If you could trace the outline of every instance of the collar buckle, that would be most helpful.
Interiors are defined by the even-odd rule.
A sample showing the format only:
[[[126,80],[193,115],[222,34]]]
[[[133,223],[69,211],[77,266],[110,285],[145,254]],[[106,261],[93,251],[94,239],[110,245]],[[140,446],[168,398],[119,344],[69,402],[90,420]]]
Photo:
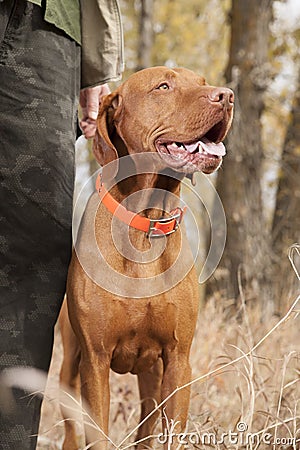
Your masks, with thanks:
[[[186,206],[182,209],[179,207],[170,212],[171,217],[162,217],[158,219],[150,219],[149,228],[147,233],[147,237],[152,238],[150,237],[158,238],[169,235],[175,232],[178,228],[182,220],[184,214],[186,210]]]

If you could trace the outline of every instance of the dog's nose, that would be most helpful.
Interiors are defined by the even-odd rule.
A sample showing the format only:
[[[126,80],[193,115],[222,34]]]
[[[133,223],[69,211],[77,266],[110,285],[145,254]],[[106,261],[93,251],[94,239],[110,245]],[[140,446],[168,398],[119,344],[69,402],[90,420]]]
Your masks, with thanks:
[[[216,103],[220,103],[224,105],[228,108],[232,108],[234,103],[234,94],[232,90],[228,88],[223,87],[221,88],[216,88],[211,91],[209,95],[209,98],[211,102]]]

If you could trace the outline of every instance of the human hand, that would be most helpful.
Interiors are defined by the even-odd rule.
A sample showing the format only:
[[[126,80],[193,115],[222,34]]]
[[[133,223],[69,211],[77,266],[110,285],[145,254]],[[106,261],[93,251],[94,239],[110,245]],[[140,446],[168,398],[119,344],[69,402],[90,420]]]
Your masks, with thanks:
[[[98,115],[99,107],[102,97],[110,93],[109,87],[106,83],[102,85],[96,86],[91,88],[87,88],[80,91],[80,97],[79,101],[82,109],[82,118],[79,123],[81,129],[84,135],[88,139],[94,137],[96,130],[96,123]]]

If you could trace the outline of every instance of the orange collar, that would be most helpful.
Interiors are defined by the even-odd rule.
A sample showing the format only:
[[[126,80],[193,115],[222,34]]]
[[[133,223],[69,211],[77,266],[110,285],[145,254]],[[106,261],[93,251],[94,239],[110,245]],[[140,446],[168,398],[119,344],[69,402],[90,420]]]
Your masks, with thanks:
[[[149,236],[154,237],[159,237],[168,235],[176,231],[178,228],[186,211],[187,207],[182,209],[178,207],[170,212],[170,217],[163,217],[159,219],[150,219],[142,216],[127,209],[113,198],[111,194],[107,190],[101,180],[101,174],[99,174],[96,181],[96,189],[100,197],[102,202],[109,211],[120,220],[126,224],[138,230],[143,231]]]

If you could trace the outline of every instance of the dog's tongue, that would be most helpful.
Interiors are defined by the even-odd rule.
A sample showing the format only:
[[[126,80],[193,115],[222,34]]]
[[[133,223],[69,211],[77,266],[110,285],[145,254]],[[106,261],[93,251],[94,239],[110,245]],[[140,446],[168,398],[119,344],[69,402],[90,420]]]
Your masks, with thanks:
[[[211,141],[210,141],[206,138],[201,138],[203,139],[194,144],[189,145],[185,145],[186,149],[191,153],[195,151],[196,148],[200,145],[205,152],[212,155],[219,156],[224,156],[226,153],[226,149],[223,143],[221,142],[217,144]]]
[[[223,143],[221,142],[217,144],[208,140],[209,139],[203,138],[200,142],[201,145],[204,150],[208,153],[212,155],[221,156],[225,156],[226,153],[226,149]]]

